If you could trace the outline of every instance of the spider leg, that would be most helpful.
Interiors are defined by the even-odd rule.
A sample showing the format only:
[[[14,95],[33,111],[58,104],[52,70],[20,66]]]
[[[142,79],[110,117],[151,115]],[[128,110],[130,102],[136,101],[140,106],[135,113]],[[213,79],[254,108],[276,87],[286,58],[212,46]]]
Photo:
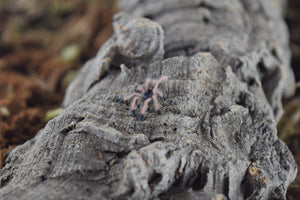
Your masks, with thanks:
[[[144,87],[145,85],[145,90],[148,90],[150,82],[152,81],[150,80],[152,79],[148,78],[145,80]]]
[[[155,88],[157,88],[160,83],[164,81],[168,81],[168,77],[166,76],[162,76],[156,83]]]
[[[139,109],[141,104],[142,97],[141,95],[137,101],[137,109]]]
[[[167,81],[168,79],[168,77],[166,76],[162,76],[157,82],[156,80],[155,87],[153,89],[153,93],[156,94],[157,94],[165,100],[166,98],[167,97],[163,96],[163,94],[158,88],[159,84],[164,81]]]
[[[160,92],[162,91],[156,88],[154,88],[153,91],[154,94],[158,94],[162,99],[163,97],[163,100],[166,100],[167,98],[168,97],[164,96],[162,92]]]
[[[139,97],[134,97],[131,104],[131,110],[132,116],[135,116],[136,114],[135,110],[137,99],[138,101]]]
[[[153,99],[149,98],[148,99],[144,101],[144,104],[141,110],[139,117],[140,120],[143,120],[145,112],[146,112],[148,107],[149,107],[149,102]]]
[[[161,115],[160,107],[157,99],[157,95],[156,94],[152,96],[153,101],[154,105],[155,112],[156,110],[157,112],[158,113],[156,114]]]
[[[126,101],[135,96],[139,96],[142,95],[138,93],[134,93],[124,98],[123,101]]]
[[[143,87],[141,86],[137,86],[136,91],[138,90],[139,92],[144,93],[145,93],[145,91]]]
[[[163,98],[163,94],[156,86],[153,90],[154,95],[155,94],[159,94],[158,95]]]

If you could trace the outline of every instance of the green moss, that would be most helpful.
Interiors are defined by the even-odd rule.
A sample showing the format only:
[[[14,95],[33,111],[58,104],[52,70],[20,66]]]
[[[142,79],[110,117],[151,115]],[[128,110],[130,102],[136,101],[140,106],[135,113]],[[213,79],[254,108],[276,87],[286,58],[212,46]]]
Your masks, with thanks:
[[[47,111],[46,116],[45,114],[45,118],[46,122],[47,122],[59,115],[63,110],[64,109],[60,107],[52,110]]]
[[[60,54],[63,60],[67,62],[73,62],[77,60],[78,60],[78,59],[80,55],[80,46],[78,44],[74,43],[71,44],[64,47]]]

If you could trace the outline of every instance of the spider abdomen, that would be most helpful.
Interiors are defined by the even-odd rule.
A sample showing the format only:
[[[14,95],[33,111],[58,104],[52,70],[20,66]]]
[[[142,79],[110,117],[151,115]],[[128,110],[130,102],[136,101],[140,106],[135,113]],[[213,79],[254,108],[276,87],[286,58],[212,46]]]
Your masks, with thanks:
[[[142,95],[143,101],[144,101],[149,98],[152,97],[152,89],[148,89],[143,95],[143,97]]]

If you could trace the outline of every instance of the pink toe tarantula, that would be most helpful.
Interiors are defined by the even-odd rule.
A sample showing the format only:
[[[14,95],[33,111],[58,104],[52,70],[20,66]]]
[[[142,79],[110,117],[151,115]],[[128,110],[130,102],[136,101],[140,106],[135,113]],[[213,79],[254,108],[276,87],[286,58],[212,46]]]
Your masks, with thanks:
[[[159,84],[164,81],[165,81],[169,80],[167,76],[162,76],[159,80],[154,80],[147,78],[144,83],[144,86],[139,86],[135,88],[136,92],[135,92],[128,96],[123,99],[121,99],[117,102],[122,103],[131,99],[132,99],[131,104],[131,112],[132,116],[136,116],[136,109],[140,108],[141,103],[143,103],[143,105],[141,109],[140,110],[139,120],[143,120],[145,112],[148,110],[149,112],[149,105],[152,100],[153,102],[154,110],[156,111],[158,115],[161,115],[160,104],[159,106],[158,97],[159,96],[165,100],[166,98],[163,94],[161,90],[158,89]]]

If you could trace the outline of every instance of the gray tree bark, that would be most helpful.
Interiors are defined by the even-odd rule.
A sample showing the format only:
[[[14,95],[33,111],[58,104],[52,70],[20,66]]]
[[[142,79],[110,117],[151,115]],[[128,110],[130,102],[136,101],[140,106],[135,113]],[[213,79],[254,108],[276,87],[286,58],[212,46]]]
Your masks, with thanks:
[[[288,32],[282,17],[283,1],[279,0],[140,0],[120,0],[123,12],[115,16],[114,25],[115,34],[102,46],[96,57],[87,62],[77,77],[68,88],[63,104],[65,108],[62,114],[52,120],[39,132],[35,138],[16,148],[7,159],[7,163],[0,173],[1,184],[0,195],[1,199],[191,199],[285,199],[287,186],[294,180],[297,172],[297,166],[288,148],[277,136],[276,124],[282,113],[281,97],[293,94],[294,85],[293,74],[289,66],[290,56],[288,45]],[[136,107],[137,116],[131,116],[131,105],[117,102],[135,91],[137,85],[142,85],[147,78],[155,80],[163,76],[168,77],[168,81],[163,82],[158,86],[167,99],[158,98],[161,114],[154,112],[155,103],[150,102],[149,107],[150,111],[144,114],[144,119],[140,121],[141,110]],[[140,106],[144,106],[146,101],[141,101]]]

